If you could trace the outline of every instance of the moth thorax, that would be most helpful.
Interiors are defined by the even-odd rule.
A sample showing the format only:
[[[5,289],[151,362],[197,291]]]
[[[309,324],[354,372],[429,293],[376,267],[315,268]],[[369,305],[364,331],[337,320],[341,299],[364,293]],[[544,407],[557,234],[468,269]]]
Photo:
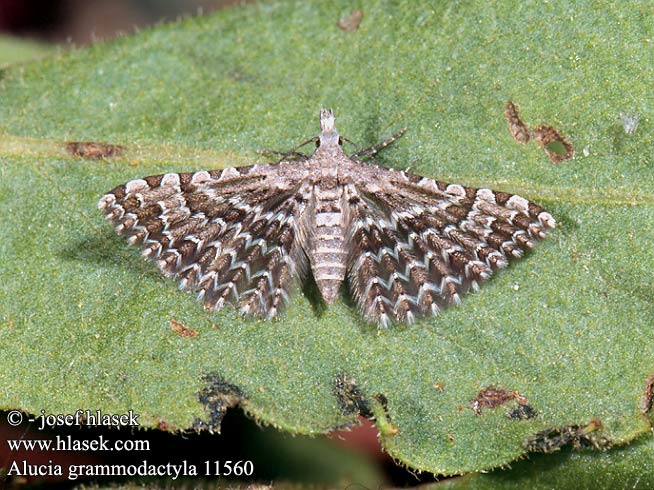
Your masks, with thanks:
[[[328,153],[340,152],[339,134],[335,131],[330,132],[321,132],[320,139],[319,150],[323,152],[327,151]]]

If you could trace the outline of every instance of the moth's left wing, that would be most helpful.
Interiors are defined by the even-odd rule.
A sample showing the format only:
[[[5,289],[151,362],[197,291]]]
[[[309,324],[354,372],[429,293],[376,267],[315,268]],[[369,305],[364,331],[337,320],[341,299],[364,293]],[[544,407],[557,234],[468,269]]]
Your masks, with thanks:
[[[219,309],[227,302],[248,315],[274,317],[288,300],[291,285],[306,272],[306,258],[299,245],[297,221],[306,204],[301,181],[270,181],[269,166],[252,166],[211,171],[177,174],[173,173],[136,179],[114,189],[100,200],[99,205],[120,235],[127,237],[129,243],[143,247],[143,255],[153,260],[164,273],[178,278],[183,288],[198,292],[209,310]]]

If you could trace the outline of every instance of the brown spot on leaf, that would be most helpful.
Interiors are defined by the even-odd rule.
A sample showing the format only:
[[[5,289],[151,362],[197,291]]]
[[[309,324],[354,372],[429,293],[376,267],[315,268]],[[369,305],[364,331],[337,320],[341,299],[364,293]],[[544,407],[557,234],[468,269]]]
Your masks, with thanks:
[[[97,142],[68,142],[65,147],[67,152],[73,156],[77,157],[98,159],[116,157],[120,156],[124,153],[125,149],[123,146]]]
[[[641,412],[644,416],[651,411],[653,407],[654,403],[654,372],[646,379],[646,383],[641,406]]]
[[[514,139],[519,143],[526,144],[530,141],[530,132],[526,124],[521,120],[517,106],[512,101],[508,101],[505,107],[505,113],[504,111],[505,118],[509,124],[509,129]]]
[[[489,386],[479,391],[476,399],[470,401],[470,406],[477,415],[481,415],[482,410],[485,408],[494,408],[504,404],[512,400],[516,400],[519,404],[524,405],[528,404],[527,398],[521,395],[516,391],[509,391],[505,389],[492,386]]]
[[[198,400],[204,405],[205,409],[209,414],[209,420],[207,421],[196,418],[193,423],[193,427],[196,431],[207,430],[214,432],[220,433],[220,425],[228,408],[234,407],[247,401],[247,397],[240,388],[227,382],[217,374],[207,374],[201,380],[208,384],[198,392]]]
[[[198,332],[195,330],[188,327],[182,323],[174,319],[170,319],[170,326],[172,331],[182,337],[189,338],[194,338],[198,336]]]
[[[538,414],[534,408],[527,404],[519,404],[518,406],[508,411],[506,414],[507,417],[513,420],[526,420],[535,418]]]
[[[570,159],[574,153],[574,146],[562,136],[558,130],[551,126],[539,125],[535,130],[531,130],[527,124],[520,117],[518,108],[512,101],[508,101],[505,107],[504,115],[509,125],[509,129],[514,139],[521,144],[526,144],[532,140],[536,140],[543,150],[554,164]]]
[[[535,138],[554,164],[570,159],[574,153],[573,145],[569,142],[554,128],[550,126],[538,126],[534,132],[535,134]]]
[[[351,14],[342,18],[338,21],[337,26],[342,30],[349,32],[353,32],[358,30],[364,15],[362,10],[354,10]]]
[[[570,445],[577,450],[590,448],[597,449],[607,449],[612,446],[612,442],[607,438],[602,435],[602,425],[600,419],[592,419],[588,424],[582,425],[571,425],[547,429],[528,437],[524,444],[525,448],[531,452],[536,452],[551,453],[559,450],[566,445]]]

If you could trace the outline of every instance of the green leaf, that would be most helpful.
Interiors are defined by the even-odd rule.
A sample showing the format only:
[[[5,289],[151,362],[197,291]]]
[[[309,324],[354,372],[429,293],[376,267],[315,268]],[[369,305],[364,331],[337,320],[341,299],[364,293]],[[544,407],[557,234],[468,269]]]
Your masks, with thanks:
[[[0,68],[4,68],[12,63],[23,62],[34,60],[46,56],[54,50],[50,47],[37,42],[21,39],[13,38],[9,36],[0,35]]]
[[[542,430],[601,421],[601,439],[623,445],[651,429],[650,421],[641,413],[647,377],[654,371],[652,288],[654,180],[651,131],[652,25],[645,6],[637,2],[461,3],[380,2],[366,2],[362,24],[356,32],[344,32],[335,25],[354,8],[347,2],[278,2],[257,4],[164,26],[87,49],[60,54],[36,64],[6,69],[0,82],[0,271],[1,407],[60,413],[87,406],[114,413],[134,409],[145,426],[191,427],[197,419],[209,420],[211,407],[200,404],[198,393],[209,385],[238,387],[241,407],[254,418],[293,433],[316,434],[356,421],[356,413],[344,413],[337,399],[336,380],[348,376],[370,402],[378,393],[387,397],[387,414],[379,402],[372,403],[386,451],[412,468],[447,474],[494,468],[524,455],[526,439]],[[538,249],[500,274],[461,305],[411,326],[378,331],[363,321],[347,293],[334,307],[321,307],[310,287],[296,293],[284,318],[275,322],[244,320],[232,310],[209,313],[116,236],[95,207],[100,195],[132,178],[165,172],[224,167],[258,161],[257,148],[287,149],[316,134],[319,107],[334,107],[341,133],[367,147],[406,125],[410,132],[379,156],[383,164],[448,181],[521,194],[546,206],[561,224]],[[529,125],[554,125],[576,148],[575,158],[554,166],[536,145],[522,146],[512,140],[502,113],[507,100],[515,101]],[[517,401],[476,415],[468,404],[490,384],[524,395],[538,415],[526,421],[505,416]],[[77,159],[64,151],[67,140],[93,140],[126,146],[125,155],[109,160]],[[641,125],[629,136],[622,129],[621,112],[639,115]],[[169,327],[172,318],[200,333],[196,338],[182,338]]]
[[[649,435],[628,446],[601,453],[586,451],[581,452],[565,450],[555,455],[533,455],[528,459],[511,464],[511,469],[497,469],[489,473],[481,474],[471,474],[464,477],[446,480],[431,487],[435,490],[505,490],[529,488],[533,490],[549,490],[553,488],[560,490],[612,490],[618,488],[654,488],[654,439]]]

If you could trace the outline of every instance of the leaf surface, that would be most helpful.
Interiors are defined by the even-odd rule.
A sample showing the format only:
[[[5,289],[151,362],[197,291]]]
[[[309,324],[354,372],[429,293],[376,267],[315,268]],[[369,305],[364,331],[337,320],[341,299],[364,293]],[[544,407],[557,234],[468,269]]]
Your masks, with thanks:
[[[388,401],[386,417],[380,405],[375,408],[387,452],[412,468],[450,475],[502,466],[524,454],[526,438],[545,429],[601,421],[602,437],[621,445],[650,430],[650,421],[641,413],[647,377],[654,371],[652,282],[654,189],[651,88],[653,28],[644,5],[636,2],[463,3],[367,2],[359,29],[350,33],[337,28],[338,19],[352,12],[348,2],[266,2],[162,26],[91,48],[58,54],[41,62],[5,69],[0,84],[0,271],[1,406],[39,413],[42,408],[57,414],[90,406],[114,413],[133,409],[147,426],[192,427],[195,419],[209,420],[210,414],[197,398],[209,375],[235,386],[245,395],[239,406],[258,420],[295,433],[316,434],[354,422],[357,414],[344,413],[335,394],[336,379],[348,375],[368,400],[382,393]],[[97,199],[118,184],[147,175],[260,162],[256,149],[288,149],[318,133],[318,108],[333,106],[341,134],[367,147],[407,125],[410,132],[379,156],[382,164],[451,182],[517,193],[545,205],[561,225],[532,253],[492,279],[480,292],[465,296],[463,305],[409,327],[394,327],[380,332],[363,321],[346,292],[334,307],[321,307],[309,285],[295,294],[284,318],[273,322],[245,320],[229,309],[210,314],[115,235],[96,208]],[[516,102],[526,123],[554,125],[576,148],[575,158],[554,166],[537,145],[521,146],[512,139],[502,114],[507,99]],[[526,396],[537,417],[518,421],[506,415],[518,402],[476,413],[469,406],[479,391],[492,385]],[[104,160],[77,158],[65,152],[66,141],[99,141],[125,146],[123,156]],[[641,123],[632,135],[625,134],[619,113],[637,114]],[[196,338],[182,338],[169,328],[173,319],[200,333]]]

